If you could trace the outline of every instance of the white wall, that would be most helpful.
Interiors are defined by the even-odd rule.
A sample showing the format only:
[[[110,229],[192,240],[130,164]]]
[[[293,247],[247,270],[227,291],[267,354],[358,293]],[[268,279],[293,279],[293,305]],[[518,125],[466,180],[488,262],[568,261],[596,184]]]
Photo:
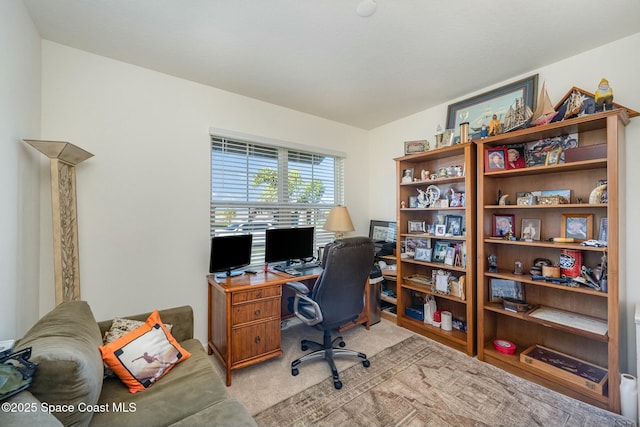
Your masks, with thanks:
[[[39,241],[38,237],[39,209],[39,179],[38,154],[22,142],[22,138],[39,137],[40,107],[40,38],[21,0],[5,0],[0,3],[0,72],[0,146],[2,152],[0,162],[0,340],[19,338],[38,318]]]
[[[638,82],[638,72],[640,61],[636,53],[640,38],[639,33],[610,44],[514,78],[495,87],[538,73],[540,86],[544,80],[553,104],[557,103],[574,85],[593,93],[602,77],[607,77],[614,91],[614,101],[640,112],[640,86]],[[434,135],[437,125],[445,126],[448,105],[494,88],[491,87],[380,127],[370,132],[369,137],[371,170],[369,194],[372,201],[369,214],[370,218],[391,219],[396,218],[396,174],[393,158],[403,156],[403,141],[425,139],[434,142]],[[640,117],[632,120],[626,129],[625,181],[627,186],[621,203],[623,207],[622,213],[621,232],[627,238],[621,249],[621,260],[630,268],[621,270],[621,368],[623,372],[635,373],[635,331],[634,316],[635,304],[640,302],[640,289],[637,285],[637,272],[632,267],[637,261],[637,244],[640,240],[640,222],[634,220],[634,213],[640,212],[640,198],[635,195],[635,187],[640,181],[640,169],[636,166],[640,155]]]
[[[209,250],[210,154],[209,127],[214,127],[346,152],[346,202],[357,228],[356,234],[368,234],[368,192],[368,162],[365,151],[366,131],[297,112],[45,41],[43,47],[42,137],[48,139],[69,141],[96,155],[75,167],[77,174],[81,296],[89,302],[96,318],[102,319],[184,304],[192,305],[195,311],[196,337],[206,342],[207,291],[206,278]],[[48,303],[53,307],[51,254],[43,255],[41,284]],[[44,206],[42,245],[48,247],[51,237],[49,209]]]

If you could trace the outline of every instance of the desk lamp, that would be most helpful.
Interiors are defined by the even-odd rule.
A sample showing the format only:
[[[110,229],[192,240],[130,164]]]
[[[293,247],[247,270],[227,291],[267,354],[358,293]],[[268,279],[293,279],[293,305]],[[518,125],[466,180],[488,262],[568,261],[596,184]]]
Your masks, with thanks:
[[[353,225],[347,209],[345,206],[337,205],[332,208],[328,216],[324,226],[324,230],[332,231],[336,233],[336,239],[340,239],[344,236],[344,232],[350,231],[354,231],[355,229]]]

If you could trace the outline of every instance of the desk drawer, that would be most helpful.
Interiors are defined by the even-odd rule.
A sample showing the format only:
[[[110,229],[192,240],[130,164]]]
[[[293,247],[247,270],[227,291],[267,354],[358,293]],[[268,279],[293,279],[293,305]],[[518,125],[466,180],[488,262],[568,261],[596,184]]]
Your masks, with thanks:
[[[232,363],[236,363],[263,355],[280,349],[280,319],[275,319],[270,321],[244,327],[234,328],[232,331]]]
[[[272,298],[267,300],[261,300],[244,304],[240,304],[232,306],[232,325],[237,325],[271,317],[280,317],[280,298]]]
[[[270,287],[265,287],[253,290],[236,292],[232,293],[232,304],[235,304],[253,300],[267,298],[271,297],[280,296],[282,287],[280,286],[272,286]]]

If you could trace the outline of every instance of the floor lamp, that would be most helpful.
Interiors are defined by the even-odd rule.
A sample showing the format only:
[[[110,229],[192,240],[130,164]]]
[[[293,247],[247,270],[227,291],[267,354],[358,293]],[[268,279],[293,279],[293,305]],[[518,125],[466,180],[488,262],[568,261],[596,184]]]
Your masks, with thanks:
[[[66,301],[80,300],[77,214],[75,165],[93,156],[94,155],[68,142],[33,140],[23,140],[50,159],[53,229],[54,268],[55,282],[55,301],[56,305]]]
[[[340,239],[344,237],[344,232],[353,231],[355,230],[351,220],[350,216],[346,207],[345,206],[337,205],[332,208],[329,214],[325,223],[324,228],[326,230],[335,232],[336,236],[336,239]]]

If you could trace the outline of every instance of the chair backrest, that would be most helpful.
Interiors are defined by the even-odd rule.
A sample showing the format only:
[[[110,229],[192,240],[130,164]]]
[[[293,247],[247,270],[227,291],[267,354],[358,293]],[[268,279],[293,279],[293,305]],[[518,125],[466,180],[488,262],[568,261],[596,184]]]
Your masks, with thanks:
[[[318,326],[324,329],[332,329],[356,319],[363,308],[365,285],[373,264],[375,249],[374,242],[366,237],[351,237],[337,240],[325,246],[322,263],[323,271],[317,280],[312,291],[311,298],[319,304],[324,320]]]

